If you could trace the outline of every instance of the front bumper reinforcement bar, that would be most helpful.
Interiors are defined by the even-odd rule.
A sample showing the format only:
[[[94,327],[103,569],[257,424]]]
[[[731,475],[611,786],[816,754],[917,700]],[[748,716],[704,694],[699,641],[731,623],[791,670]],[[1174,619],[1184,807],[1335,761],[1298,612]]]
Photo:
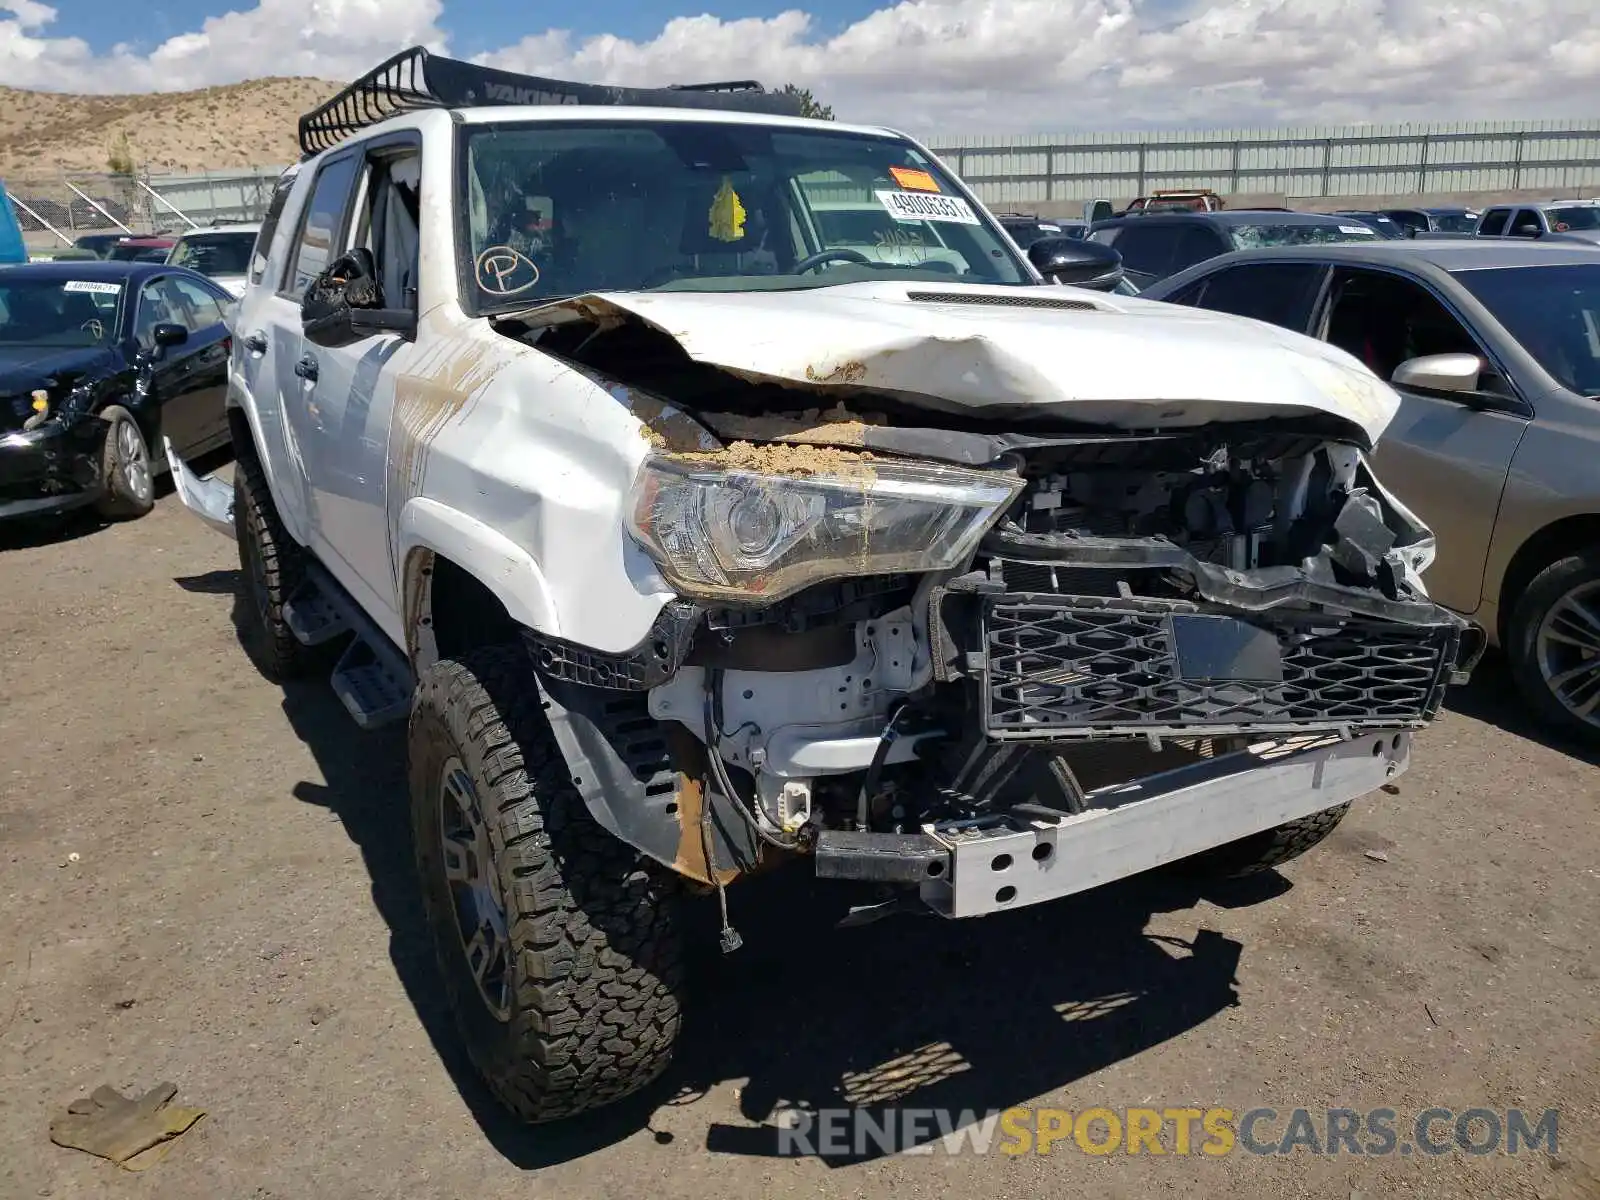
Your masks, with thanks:
[[[978,916],[1043,902],[1091,889],[1346,803],[1381,787],[1408,768],[1412,734],[1406,730],[1368,731],[1347,740],[1327,733],[1265,740],[1244,750],[1090,792],[1087,811],[1070,815],[1037,808],[996,814],[987,824],[930,825],[913,834],[879,834],[844,831],[823,831],[815,847],[818,877],[916,884],[923,901],[938,914],[953,918]]]

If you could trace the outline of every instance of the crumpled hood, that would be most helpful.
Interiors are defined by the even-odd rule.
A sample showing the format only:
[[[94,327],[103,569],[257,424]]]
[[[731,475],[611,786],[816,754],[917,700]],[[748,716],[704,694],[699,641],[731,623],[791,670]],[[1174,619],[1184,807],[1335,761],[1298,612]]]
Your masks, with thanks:
[[[32,345],[0,345],[0,396],[23,395],[61,380],[74,378],[98,367],[114,356],[114,352],[106,347],[52,347]]]
[[[1118,428],[1147,429],[1327,413],[1350,421],[1375,443],[1399,406],[1398,396],[1356,359],[1331,346],[1271,325],[1187,307],[1062,287],[1014,287],[876,282],[787,291],[606,293],[573,298],[518,315],[532,327],[588,319],[614,324],[637,318],[671,336],[692,359],[750,378],[844,396],[859,391],[886,393],[935,409],[1041,416],[1056,408],[1063,419]]]

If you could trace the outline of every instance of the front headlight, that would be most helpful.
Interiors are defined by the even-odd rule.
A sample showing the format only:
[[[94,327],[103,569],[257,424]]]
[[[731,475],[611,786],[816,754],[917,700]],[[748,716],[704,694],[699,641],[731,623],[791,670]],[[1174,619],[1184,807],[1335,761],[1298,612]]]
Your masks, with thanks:
[[[1023,481],[1013,474],[924,464],[863,460],[840,469],[795,475],[716,467],[655,456],[645,461],[636,485],[629,529],[679,593],[694,598],[773,602],[822,580],[853,576],[947,570],[961,565],[993,520],[1020,490]]]

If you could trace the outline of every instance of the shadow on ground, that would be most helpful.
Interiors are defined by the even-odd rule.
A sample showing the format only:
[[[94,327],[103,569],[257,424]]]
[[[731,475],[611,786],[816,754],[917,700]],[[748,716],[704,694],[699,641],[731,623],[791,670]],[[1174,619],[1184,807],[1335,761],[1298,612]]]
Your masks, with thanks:
[[[415,882],[406,805],[403,727],[360,733],[322,679],[287,684],[282,706],[295,731],[315,756],[325,783],[300,783],[295,796],[334,813],[365,858],[375,906],[390,928],[389,952],[398,977],[444,1065],[492,1146],[517,1167],[534,1168],[576,1159],[648,1128],[663,1105],[692,1105],[719,1084],[742,1079],[741,1123],[709,1124],[707,1150],[756,1158],[789,1154],[779,1129],[780,1112],[845,1108],[864,1110],[883,1126],[888,1108],[944,1109],[976,1116],[1025,1103],[1185,1032],[1238,1002],[1234,982],[1242,945],[1208,930],[1188,944],[1145,933],[1151,913],[1192,907],[1203,898],[1230,907],[1268,899],[1291,886],[1276,874],[1205,894],[1169,872],[1117,885],[1066,901],[968,923],[904,916],[852,930],[833,927],[857,896],[818,883],[800,870],[742,883],[730,892],[731,913],[745,947],[727,958],[717,952],[715,903],[699,900],[688,915],[690,1013],[675,1064],[656,1085],[630,1100],[570,1122],[529,1128],[509,1117],[477,1079],[446,1008]],[[949,1130],[929,1128],[829,1154],[819,1143],[817,1158],[844,1167],[934,1140]],[[222,572],[187,582],[197,590],[222,592]]]
[[[1600,748],[1585,745],[1544,723],[1524,699],[1513,679],[1508,662],[1502,654],[1491,651],[1480,661],[1467,685],[1450,689],[1446,694],[1446,708],[1484,722],[1592,765],[1600,765]]]

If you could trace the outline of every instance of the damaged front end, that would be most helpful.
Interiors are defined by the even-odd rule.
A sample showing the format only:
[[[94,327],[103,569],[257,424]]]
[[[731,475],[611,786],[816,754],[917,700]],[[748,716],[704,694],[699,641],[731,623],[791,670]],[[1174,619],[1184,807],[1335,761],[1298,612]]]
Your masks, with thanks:
[[[634,408],[654,446],[637,483],[630,533],[678,597],[632,655],[607,656],[530,633],[555,732],[591,808],[606,827],[683,874],[718,886],[774,860],[810,855],[819,876],[876,883],[950,918],[982,915],[1087,889],[1338,807],[1381,786],[1408,766],[1411,735],[1435,717],[1450,683],[1463,681],[1483,649],[1482,633],[1428,598],[1420,578],[1435,553],[1432,534],[1371,475],[1366,430],[1337,413],[1306,410],[1126,431],[1076,424],[1057,414],[1000,432],[994,414],[961,419],[867,387],[861,372],[840,372],[858,411],[793,411],[797,388],[691,360],[653,329],[601,323],[543,330],[534,340]]]
[[[979,470],[786,442],[652,456],[640,477],[633,533],[680,596],[636,655],[612,659],[531,635],[559,734],[606,825],[685,874],[719,884],[773,856],[812,854],[819,875],[914,888],[927,905],[948,916],[978,915],[1081,890],[1337,806],[1375,789],[1406,767],[1411,733],[1435,717],[1448,684],[1462,680],[1483,647],[1474,628],[1428,599],[1419,579],[1434,552],[1431,534],[1371,476],[1360,449],[1301,433],[1245,425],[1163,433],[1023,437],[997,464]]]

